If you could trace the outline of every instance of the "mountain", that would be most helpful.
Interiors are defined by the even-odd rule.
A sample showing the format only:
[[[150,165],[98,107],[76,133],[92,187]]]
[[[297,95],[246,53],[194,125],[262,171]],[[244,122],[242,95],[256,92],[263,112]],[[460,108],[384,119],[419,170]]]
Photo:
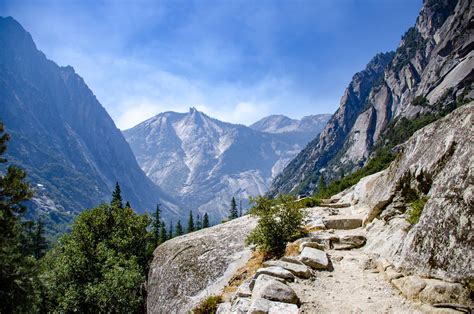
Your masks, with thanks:
[[[415,26],[409,29],[402,38],[397,51],[378,55],[367,65],[366,69],[355,75],[345,92],[338,109],[319,136],[310,143],[285,169],[273,182],[269,194],[274,195],[281,193],[309,193],[315,190],[322,174],[328,182],[336,179],[365,165],[369,159],[373,157],[378,148],[392,149],[393,145],[400,144],[401,139],[420,126],[445,115],[474,97],[472,90],[474,73],[474,37],[472,25],[472,2],[467,0],[442,0],[438,1],[425,1]]]
[[[185,208],[203,213],[207,211],[216,222],[227,216],[230,200],[234,196],[246,204],[249,196],[256,196],[266,192],[271,181],[296,154],[306,145],[307,141],[281,133],[275,134],[261,132],[245,126],[227,123],[214,119],[191,107],[188,113],[164,112],[123,132],[137,158],[138,162],[147,175],[167,193],[178,199]],[[320,119],[315,119],[315,125],[321,125]],[[305,125],[312,124],[305,121]]]
[[[37,49],[30,34],[16,21],[10,17],[0,17],[0,104],[0,117],[11,136],[7,152],[7,157],[10,163],[18,165],[27,171],[29,180],[35,188],[35,196],[31,204],[35,216],[43,216],[53,233],[64,231],[75,215],[84,209],[109,201],[116,181],[120,182],[124,200],[128,200],[137,211],[154,210],[157,203],[163,203],[166,217],[178,214],[178,209],[169,198],[150,181],[139,167],[131,150],[120,131],[83,80],[70,66],[62,67],[47,59],[43,53]]]

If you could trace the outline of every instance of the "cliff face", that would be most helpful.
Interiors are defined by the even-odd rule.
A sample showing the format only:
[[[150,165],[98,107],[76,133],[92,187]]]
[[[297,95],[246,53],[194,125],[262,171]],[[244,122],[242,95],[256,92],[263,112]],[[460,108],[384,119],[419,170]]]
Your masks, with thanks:
[[[25,169],[31,182],[35,189],[35,197],[31,205],[34,209],[34,214],[44,216],[49,227],[56,231],[64,231],[67,225],[79,211],[98,205],[102,202],[108,202],[116,181],[121,185],[124,199],[129,201],[135,209],[142,212],[153,209],[158,202],[163,203],[166,215],[173,214],[169,209],[178,210],[167,198],[145,175],[138,165],[130,148],[110,117],[80,76],[76,74],[72,66],[61,67],[46,58],[44,54],[37,49],[30,35],[13,18],[0,18],[0,102],[0,116],[12,138],[7,151],[9,161]]]
[[[452,103],[458,98],[472,98],[474,55],[472,50],[474,43],[472,2],[467,0],[447,1],[426,1],[417,20],[415,27],[409,29],[404,36],[396,52],[378,56],[368,65],[366,70],[354,76],[341,101],[341,105],[320,135],[301,152],[273,182],[270,194],[294,192],[310,192],[314,190],[321,174],[330,180],[364,165],[385,132],[403,118],[412,119],[427,113],[438,113],[449,109]]]
[[[474,279],[474,271],[471,248],[474,241],[474,174],[473,170],[474,158],[474,101],[418,131],[405,143],[400,148],[400,154],[388,169],[370,179],[370,184],[363,182],[359,186],[366,185],[361,190],[356,186],[355,190],[364,191],[357,196],[358,206],[369,209],[365,222],[369,231],[369,240],[367,249],[390,259],[399,267],[409,273],[451,281],[468,283]],[[427,201],[423,208],[419,221],[411,227],[403,217],[409,214],[412,202],[423,197],[427,197]]]

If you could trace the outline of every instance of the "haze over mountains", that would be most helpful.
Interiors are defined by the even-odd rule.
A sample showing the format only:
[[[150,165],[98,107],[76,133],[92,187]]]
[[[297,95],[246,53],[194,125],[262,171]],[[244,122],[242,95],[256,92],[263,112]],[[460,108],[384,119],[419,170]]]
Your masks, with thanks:
[[[153,210],[157,203],[162,203],[165,217],[178,216],[178,207],[154,184],[150,181],[139,167],[131,150],[120,131],[83,80],[70,66],[62,67],[47,59],[45,55],[37,49],[30,34],[26,32],[20,24],[10,17],[0,19],[0,116],[12,138],[8,146],[7,157],[11,163],[18,165],[27,171],[29,180],[35,188],[35,195],[31,205],[36,216],[41,216],[54,233],[64,231],[78,212],[110,200],[115,183],[119,182],[122,188],[124,199],[129,201],[137,211]]]
[[[249,196],[256,196],[266,193],[271,181],[304,146],[321,131],[330,116],[326,114],[306,117],[301,120],[295,120],[282,116],[269,116],[257,122],[250,127],[227,123],[214,119],[192,107],[188,113],[165,112],[147,120],[123,133],[135,154],[138,162],[147,175],[167,193],[176,198],[183,208],[200,212],[202,217],[205,211],[210,214],[212,219],[217,222],[228,215],[229,204],[232,197],[243,201],[245,207]]]

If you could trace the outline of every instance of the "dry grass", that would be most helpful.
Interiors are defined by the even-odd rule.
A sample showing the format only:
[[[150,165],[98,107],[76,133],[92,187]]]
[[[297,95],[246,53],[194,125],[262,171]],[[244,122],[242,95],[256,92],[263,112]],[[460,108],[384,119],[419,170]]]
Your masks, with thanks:
[[[246,280],[251,278],[262,265],[265,260],[265,255],[261,250],[257,250],[253,252],[251,257],[246,264],[246,265],[238,269],[229,281],[229,283],[224,287],[223,292],[223,297],[226,301],[230,295],[235,292],[240,285]]]
[[[294,241],[296,242],[288,243],[285,250],[284,256],[294,256],[299,254],[299,243],[298,241]]]

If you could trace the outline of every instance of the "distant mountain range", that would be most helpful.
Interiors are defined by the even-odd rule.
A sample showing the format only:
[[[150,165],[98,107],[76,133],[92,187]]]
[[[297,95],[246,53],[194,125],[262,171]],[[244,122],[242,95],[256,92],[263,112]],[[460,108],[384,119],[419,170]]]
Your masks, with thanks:
[[[128,200],[137,211],[154,210],[157,203],[162,203],[165,218],[179,216],[178,206],[150,180],[139,167],[131,150],[120,131],[80,76],[76,74],[72,66],[61,67],[46,58],[44,54],[36,48],[32,38],[17,21],[10,17],[0,17],[0,119],[4,122],[7,132],[11,134],[7,155],[10,163],[18,165],[25,169],[35,190],[35,197],[30,205],[35,216],[42,216],[52,233],[63,232],[78,212],[110,200],[115,181],[120,183],[124,200]]]
[[[306,117],[301,120],[294,120],[284,116],[269,116],[257,122],[250,127],[222,122],[212,118],[192,107],[188,113],[165,112],[145,121],[134,127],[123,132],[137,158],[138,162],[147,175],[167,193],[171,195],[186,209],[197,211],[202,215],[207,211],[216,223],[227,216],[230,201],[233,196],[246,206],[249,197],[266,193],[272,180],[301,149],[322,130],[330,116],[326,114]]]

